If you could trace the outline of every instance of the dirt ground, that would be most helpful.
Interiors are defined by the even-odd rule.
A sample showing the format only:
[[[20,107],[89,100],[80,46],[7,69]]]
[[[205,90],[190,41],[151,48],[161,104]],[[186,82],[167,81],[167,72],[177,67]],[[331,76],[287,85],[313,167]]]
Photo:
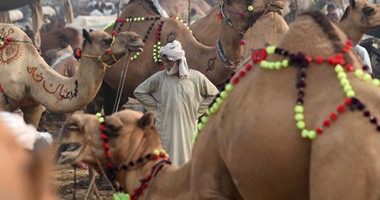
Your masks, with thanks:
[[[76,168],[76,181],[74,184],[74,169],[71,165],[67,165],[63,166],[57,165],[55,168],[55,174],[56,178],[55,183],[57,186],[57,192],[61,200],[72,200],[74,199],[79,200],[84,199],[90,181],[89,174],[88,170]],[[58,136],[58,132],[65,120],[65,114],[53,113],[45,111],[42,117],[40,122],[39,129],[46,131],[53,135],[54,140],[53,147],[54,153],[58,146],[56,140]],[[113,199],[112,195],[113,193],[111,187],[104,178],[100,178],[97,174],[95,181],[96,185],[98,188],[100,194],[100,198],[96,198],[93,191],[88,199],[94,200],[98,199],[109,200]],[[131,101],[131,102],[124,106],[124,108],[137,110],[141,111],[142,107],[135,101]]]

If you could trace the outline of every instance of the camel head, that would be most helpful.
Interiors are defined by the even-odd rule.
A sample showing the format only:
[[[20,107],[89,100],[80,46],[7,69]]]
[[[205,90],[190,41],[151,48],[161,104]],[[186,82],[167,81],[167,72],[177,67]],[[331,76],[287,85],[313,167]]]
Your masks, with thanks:
[[[119,60],[122,57],[130,52],[143,52],[144,43],[139,35],[134,32],[123,32],[112,35],[106,32],[98,30],[88,32],[83,28],[83,37],[85,40],[84,45],[83,43],[82,57],[88,57],[96,59],[104,65],[108,66],[113,64]]]
[[[368,0],[350,0],[350,4],[346,9],[341,19],[340,24],[344,24],[345,23],[350,24],[350,28],[356,29],[356,31],[358,31],[362,33],[365,33],[374,28],[380,27],[380,5],[368,2]]]
[[[140,112],[129,110],[124,110],[105,117],[104,123],[105,131],[100,130],[99,116],[87,114],[75,114],[67,119],[60,132],[60,146],[57,152],[57,156],[59,156],[59,163],[64,164],[75,163],[81,161],[85,162],[97,169],[97,160],[101,163],[102,167],[107,167],[107,159],[105,146],[109,146],[110,156],[113,163],[118,164],[124,163],[128,160],[139,158],[147,153],[151,153],[156,149],[162,149],[159,137],[156,130],[153,125],[154,119],[154,115],[151,111],[144,114]]]
[[[221,12],[222,16],[226,21],[228,23],[236,29],[242,31],[247,30],[264,14],[271,11],[276,11],[281,12],[285,4],[284,0],[223,0],[223,4],[221,6]]]

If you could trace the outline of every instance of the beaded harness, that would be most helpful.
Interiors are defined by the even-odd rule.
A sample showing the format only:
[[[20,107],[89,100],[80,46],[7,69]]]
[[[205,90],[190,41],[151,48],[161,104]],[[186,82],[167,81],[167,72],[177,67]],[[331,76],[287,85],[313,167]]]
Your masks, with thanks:
[[[97,113],[98,121],[100,123],[99,130],[102,132],[101,137],[103,141],[103,146],[107,163],[107,177],[112,181],[113,185],[119,192],[123,190],[122,188],[116,185],[115,176],[115,172],[122,170],[129,171],[127,170],[135,169],[142,166],[148,162],[153,160],[154,161],[161,159],[160,161],[153,165],[149,174],[147,174],[144,178],[140,179],[140,186],[132,191],[134,191],[132,195],[118,193],[114,195],[115,199],[120,198],[125,196],[133,200],[137,200],[141,196],[143,192],[148,186],[153,177],[155,177],[165,164],[171,164],[170,158],[167,153],[163,150],[154,150],[153,153],[150,153],[133,161],[130,161],[125,164],[117,165],[111,161],[111,155],[109,147],[108,138],[108,133],[106,127],[105,117],[101,113]]]
[[[332,122],[336,121],[340,115],[344,113],[348,110],[352,111],[357,110],[363,112],[363,116],[368,118],[370,123],[376,126],[376,130],[380,132],[380,125],[375,116],[371,115],[370,111],[366,109],[365,105],[357,98],[348,78],[347,77],[347,73],[353,72],[355,77],[363,80],[376,86],[380,86],[380,79],[374,79],[368,72],[368,66],[363,66],[362,69],[355,69],[352,64],[347,62],[344,58],[344,54],[350,51],[352,47],[352,41],[348,40],[343,48],[342,52],[328,58],[324,58],[320,56],[315,57],[307,56],[301,53],[294,54],[274,46],[270,46],[252,53],[251,60],[253,64],[260,64],[261,68],[269,70],[278,70],[287,68],[291,65],[297,66],[301,69],[297,76],[298,81],[296,85],[298,97],[294,108],[296,127],[300,130],[301,138],[313,140],[317,138],[317,136],[323,134],[326,128],[330,127]],[[336,109],[330,113],[328,117],[324,120],[322,124],[314,129],[308,129],[304,120],[304,102],[303,98],[305,94],[304,90],[306,86],[306,69],[311,62],[317,63],[318,64],[327,63],[335,66],[335,71],[342,87],[346,97],[341,104],[337,105]],[[226,85],[224,91],[220,92],[198,124],[196,133],[194,137],[193,144],[206,124],[210,116],[216,113],[225,99],[227,98],[228,94],[232,92],[234,88],[245,75],[253,68],[251,63],[247,63],[231,80],[230,83]],[[281,61],[270,62],[266,60],[267,56],[271,54],[278,54],[287,58]]]

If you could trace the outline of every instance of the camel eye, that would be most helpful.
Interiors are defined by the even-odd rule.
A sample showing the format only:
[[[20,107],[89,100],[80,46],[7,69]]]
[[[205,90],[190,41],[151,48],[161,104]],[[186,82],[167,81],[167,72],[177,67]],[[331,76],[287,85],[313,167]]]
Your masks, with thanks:
[[[79,126],[75,124],[69,124],[65,126],[65,129],[70,130],[80,130]]]
[[[374,11],[375,9],[371,7],[367,6],[368,7],[364,7],[362,10],[363,13],[367,16],[371,15]]]
[[[107,39],[103,39],[103,41],[106,45],[110,46],[108,45],[111,45],[113,39],[111,38],[105,38]]]

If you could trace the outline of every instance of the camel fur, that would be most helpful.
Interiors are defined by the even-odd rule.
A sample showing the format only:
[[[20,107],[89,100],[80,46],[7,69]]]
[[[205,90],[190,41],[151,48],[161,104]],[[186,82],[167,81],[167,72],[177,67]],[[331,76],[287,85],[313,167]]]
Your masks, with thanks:
[[[343,113],[338,114],[338,119],[331,122],[331,126],[325,128],[323,133],[313,140],[303,139],[300,131],[296,126],[294,106],[297,100],[296,75],[300,67],[295,65],[279,70],[269,70],[261,68],[258,64],[249,63],[254,67],[242,77],[241,73],[237,74],[241,79],[233,88],[215,114],[210,116],[195,144],[191,161],[179,168],[165,165],[144,191],[140,199],[209,199],[304,200],[334,200],[338,199],[357,200],[380,198],[380,170],[379,166],[380,142],[376,117],[380,117],[380,98],[379,87],[356,77],[353,72],[346,75],[356,93],[356,97],[366,105],[363,109],[370,112],[369,117],[356,109],[352,111],[348,109]],[[106,117],[105,121],[112,163],[119,166],[161,148],[157,132],[153,126],[152,114],[126,110]],[[298,17],[282,40],[278,47],[292,53],[301,52],[314,58],[321,56],[325,58],[340,53],[348,40],[345,34],[319,12],[308,12]],[[346,96],[333,66],[327,62],[318,63],[313,60],[306,69],[307,75],[304,100],[305,122],[310,130],[321,125],[336,107],[345,101]],[[74,114],[62,128],[61,144],[77,146],[73,151],[64,151],[61,155],[61,162],[68,163],[83,161],[95,166],[95,161],[99,159],[105,169],[107,165],[97,116],[85,114]],[[140,185],[139,180],[147,174],[155,162],[147,162],[131,171],[116,170],[116,180],[124,188],[124,192],[133,193],[133,189]],[[361,69],[362,63],[352,47],[343,57],[356,69]],[[271,61],[281,61],[285,57],[272,53],[266,60]]]
[[[3,39],[12,38],[9,44],[5,44],[0,52],[0,91],[1,95],[0,102],[5,111],[13,111],[20,107],[24,114],[25,121],[37,127],[44,106],[48,109],[54,112],[73,112],[82,108],[88,104],[95,96],[101,84],[105,71],[104,65],[99,62],[97,56],[101,56],[103,62],[111,66],[115,61],[111,55],[106,53],[112,43],[110,50],[116,59],[120,59],[126,52],[133,51],[142,51],[143,44],[142,40],[136,33],[130,32],[119,33],[115,35],[115,39],[109,34],[103,31],[93,31],[89,33],[85,30],[83,32],[86,43],[83,48],[82,53],[83,56],[79,63],[79,68],[77,72],[73,77],[67,78],[59,74],[46,64],[25,33],[14,25],[0,24],[0,34]]]
[[[288,30],[289,28],[286,22],[282,16],[281,17],[282,10],[277,8],[269,7],[270,12],[260,17],[257,21],[245,34],[245,39],[247,44],[244,47],[244,51],[243,55],[246,57],[248,56],[252,49],[258,49],[263,47],[267,45],[278,45],[282,38]],[[197,40],[203,44],[213,46],[218,38],[221,31],[220,23],[216,16],[220,13],[219,3],[212,8],[209,12],[208,15],[202,18],[190,25],[190,29]]]
[[[153,48],[157,26],[161,21],[164,23],[160,32],[161,46],[175,39],[181,42],[186,55],[187,61],[190,68],[197,70],[206,75],[209,80],[217,85],[225,82],[232,73],[234,68],[233,64],[223,62],[216,52],[216,47],[205,46],[197,41],[192,34],[182,22],[172,18],[163,18],[159,16],[157,11],[152,7],[151,1],[145,0],[134,0],[129,2],[126,8],[121,15],[121,18],[134,17],[159,17],[150,31],[149,28],[153,21],[149,20],[134,22],[118,23],[115,29],[111,28],[107,29],[107,32],[131,30],[143,36],[148,33],[145,43],[146,47],[143,53],[135,60],[130,63],[126,76],[121,99],[121,105],[127,101],[128,97],[133,97],[133,92],[135,88],[151,75],[159,71],[161,66],[153,61]],[[225,20],[220,21],[223,30],[220,34],[220,42],[226,57],[232,62],[238,61],[242,56],[243,48],[240,44],[241,37],[236,30],[231,28]],[[120,73],[123,68],[122,63],[117,63],[105,73],[104,82],[116,92],[120,81]],[[275,7],[283,7],[284,3],[283,0],[254,0],[253,5],[255,14],[259,16],[265,13],[269,5]],[[255,19],[251,13],[247,13],[244,18],[236,14],[230,16],[233,25],[242,31],[246,31],[249,27],[249,23],[256,23]],[[225,10],[229,9],[243,12],[247,10],[248,4],[244,1],[236,0],[232,0],[225,3]],[[113,105],[115,101],[115,97],[108,91],[97,96],[103,97],[104,106],[109,106],[104,108],[106,114],[112,113]]]

